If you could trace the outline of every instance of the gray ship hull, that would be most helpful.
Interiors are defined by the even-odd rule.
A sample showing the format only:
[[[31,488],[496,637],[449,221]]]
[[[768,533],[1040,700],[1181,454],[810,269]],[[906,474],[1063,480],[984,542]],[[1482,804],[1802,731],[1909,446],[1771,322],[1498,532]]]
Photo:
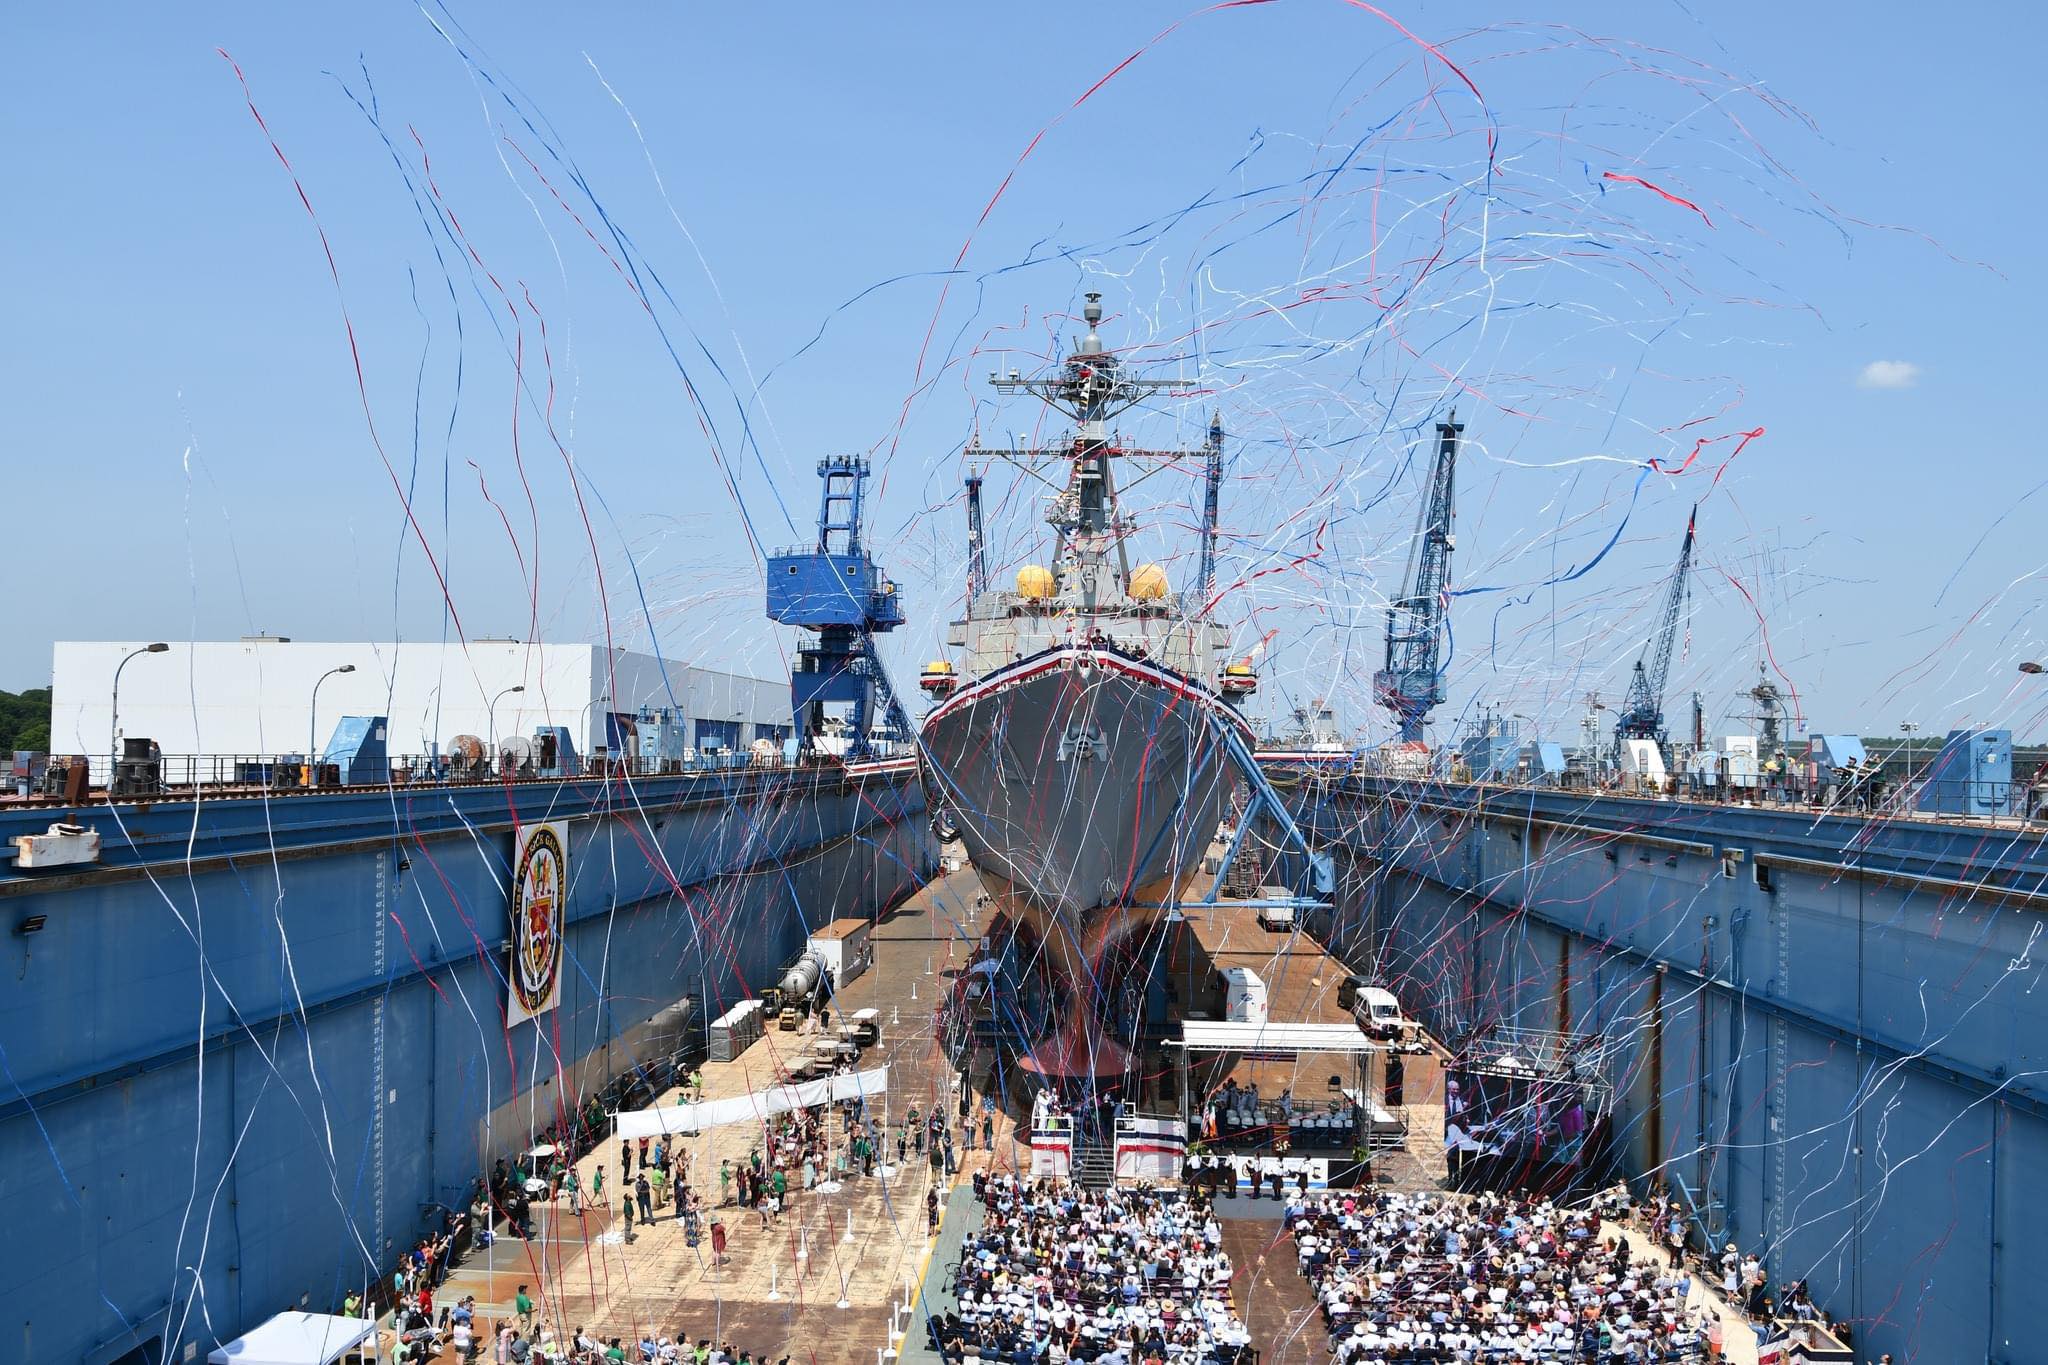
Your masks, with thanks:
[[[922,757],[928,798],[948,813],[984,881],[1042,919],[1049,940],[1089,950],[1100,946],[1105,917],[1132,924],[1171,893],[1193,868],[1223,820],[1236,778],[1218,728],[1235,724],[1249,740],[1249,728],[1220,699],[1169,670],[1110,651],[1062,647],[989,674],[934,711],[923,727]]]

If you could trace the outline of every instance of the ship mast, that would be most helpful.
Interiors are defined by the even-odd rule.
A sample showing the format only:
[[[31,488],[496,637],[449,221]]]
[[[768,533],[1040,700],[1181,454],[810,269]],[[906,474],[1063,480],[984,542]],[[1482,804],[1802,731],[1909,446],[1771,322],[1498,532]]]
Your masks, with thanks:
[[[1181,387],[1177,380],[1135,378],[1124,373],[1121,360],[1104,346],[1098,330],[1103,314],[1100,292],[1088,292],[1083,314],[1088,330],[1053,374],[1027,379],[1014,370],[1005,375],[991,374],[991,383],[1001,394],[1029,393],[1074,420],[1075,432],[1071,447],[1057,451],[1018,451],[1014,455],[1059,454],[1070,462],[1067,488],[1053,500],[1046,517],[1057,531],[1056,561],[1063,591],[1080,591],[1084,610],[1093,608],[1104,585],[1100,580],[1113,544],[1118,554],[1112,596],[1120,597],[1128,590],[1129,568],[1122,538],[1128,527],[1119,516],[1111,462],[1115,457],[1155,456],[1183,459],[1189,452],[1121,450],[1111,442],[1109,424],[1116,416],[1150,396]]]

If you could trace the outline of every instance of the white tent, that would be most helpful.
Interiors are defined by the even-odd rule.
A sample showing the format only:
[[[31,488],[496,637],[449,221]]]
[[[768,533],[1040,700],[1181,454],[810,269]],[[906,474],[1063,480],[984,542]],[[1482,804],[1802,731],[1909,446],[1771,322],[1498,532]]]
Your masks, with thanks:
[[[625,1139],[695,1133],[720,1126],[751,1121],[801,1108],[883,1093],[887,1090],[887,1066],[867,1071],[795,1084],[781,1085],[728,1099],[615,1113],[616,1136]]]
[[[292,1311],[278,1314],[244,1336],[209,1353],[209,1365],[329,1365],[375,1334],[375,1323],[366,1319]]]

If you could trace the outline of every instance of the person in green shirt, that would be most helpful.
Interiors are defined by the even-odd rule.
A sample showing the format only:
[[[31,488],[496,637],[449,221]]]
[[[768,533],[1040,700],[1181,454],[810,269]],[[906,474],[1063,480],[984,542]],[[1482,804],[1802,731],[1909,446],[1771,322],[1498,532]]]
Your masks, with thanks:
[[[719,1176],[720,1188],[720,1207],[728,1203],[733,1176],[732,1162],[728,1159],[722,1162]]]
[[[581,1191],[579,1177],[574,1168],[570,1167],[565,1174],[563,1184],[568,1193],[571,1215],[581,1214]]]
[[[591,1190],[593,1200],[597,1202],[603,1202],[604,1186],[604,1167],[600,1162],[595,1169]]]
[[[626,1354],[621,1344],[620,1339],[615,1337],[611,1341],[604,1354],[607,1360],[618,1361],[626,1361]]]
[[[514,1304],[515,1312],[520,1322],[522,1332],[531,1336],[535,1304],[527,1292],[527,1286],[521,1283],[518,1287]]]
[[[361,1296],[352,1290],[345,1298],[342,1312],[342,1316],[352,1318],[360,1317]]]

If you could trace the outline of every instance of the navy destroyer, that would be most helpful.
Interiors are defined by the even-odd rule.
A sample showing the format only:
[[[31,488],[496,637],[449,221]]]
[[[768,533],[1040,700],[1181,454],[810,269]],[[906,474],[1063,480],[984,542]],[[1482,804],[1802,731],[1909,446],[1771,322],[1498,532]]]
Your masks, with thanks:
[[[1048,376],[991,376],[999,391],[1031,394],[1075,423],[1070,444],[1006,456],[1064,461],[1068,475],[1045,511],[1056,537],[1051,567],[1027,563],[1009,588],[991,588],[980,566],[978,484],[970,479],[970,590],[964,619],[953,623],[949,639],[963,662],[928,665],[920,684],[938,703],[922,725],[920,753],[928,797],[948,833],[957,832],[982,883],[1017,930],[1040,941],[1052,991],[1072,1005],[1109,950],[1156,918],[1217,832],[1237,785],[1226,731],[1250,745],[1252,730],[1231,703],[1256,687],[1249,664],[1227,660],[1228,630],[1206,616],[1213,589],[1213,515],[1206,520],[1201,571],[1194,592],[1174,592],[1160,564],[1131,565],[1127,542],[1137,525],[1119,506],[1117,470],[1121,463],[1201,462],[1208,468],[1211,507],[1220,470],[1221,423],[1212,421],[1206,450],[1142,450],[1125,447],[1109,426],[1115,416],[1176,383],[1132,376],[1100,338],[1101,295],[1089,293],[1084,312],[1089,331]],[[1056,1009],[1071,1024],[1054,1049],[1039,1048],[1041,1068],[1083,1075],[1100,1068],[1100,1053],[1083,1053],[1081,1010]]]

